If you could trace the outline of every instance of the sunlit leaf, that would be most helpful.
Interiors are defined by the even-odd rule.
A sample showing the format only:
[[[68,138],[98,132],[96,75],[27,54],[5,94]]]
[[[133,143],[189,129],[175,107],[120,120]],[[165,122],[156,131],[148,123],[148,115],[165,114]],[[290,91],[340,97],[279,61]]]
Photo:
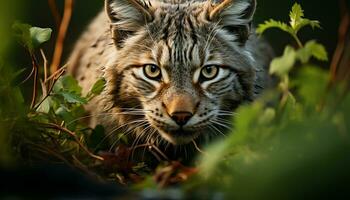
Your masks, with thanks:
[[[297,32],[302,28],[309,25],[310,26],[314,29],[317,28],[321,28],[320,23],[320,22],[316,20],[302,19],[300,23],[295,27],[296,32]]]
[[[304,12],[301,7],[300,4],[296,3],[295,3],[292,8],[292,9],[290,13],[290,24],[293,29],[297,29],[295,28],[301,23],[302,19],[304,16]]]
[[[14,23],[12,27],[14,30],[14,34],[18,41],[24,46],[31,52],[33,52],[35,48],[37,48],[42,44],[50,40],[52,31],[50,28],[45,28],[33,27],[30,25],[17,22],[15,23]]]
[[[287,46],[284,51],[284,54],[280,57],[276,58],[271,62],[270,67],[270,74],[274,74],[279,76],[282,77],[285,75],[287,75],[294,65],[296,61],[296,52],[293,47]]]
[[[39,112],[45,113],[49,113],[51,106],[51,97],[47,97],[40,105],[38,109]]]
[[[328,56],[327,52],[325,48],[322,44],[320,44],[313,40],[312,40],[308,42],[307,42],[305,46],[302,48],[298,50],[297,55],[300,60],[302,63],[306,63],[309,62],[310,58],[313,57],[321,61],[326,61],[328,60]]]
[[[290,24],[296,34],[301,28],[302,28],[308,25],[309,25],[313,28],[320,28],[320,24],[319,21],[315,20],[312,20],[304,18],[304,12],[300,5],[301,4],[295,3],[292,8],[291,12],[290,13]]]
[[[48,41],[51,37],[52,29],[48,28],[31,27],[30,30],[30,34],[32,42],[32,43],[35,49],[36,48],[40,46],[40,45]]]
[[[277,28],[282,30],[291,34],[293,34],[293,29],[290,27],[285,23],[278,21],[276,21],[272,19],[268,20],[270,21],[265,21],[264,23],[259,25],[256,31],[258,34],[262,34],[267,30],[271,28]]]

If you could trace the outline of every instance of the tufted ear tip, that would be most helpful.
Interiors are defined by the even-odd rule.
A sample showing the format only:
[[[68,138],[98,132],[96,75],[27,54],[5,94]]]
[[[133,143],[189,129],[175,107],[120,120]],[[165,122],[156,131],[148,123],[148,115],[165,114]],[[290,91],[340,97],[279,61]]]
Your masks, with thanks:
[[[212,6],[210,9],[209,14],[209,18],[210,20],[214,20],[215,18],[220,17],[221,14],[226,12],[230,12],[235,15],[240,15],[241,18],[250,18],[254,15],[257,3],[257,0],[223,0],[219,1],[219,3],[212,0],[210,0],[210,2]]]
[[[209,19],[213,21],[218,20],[224,29],[229,32],[238,36],[239,43],[243,45],[249,38],[251,31],[251,22],[253,18],[256,9],[257,1],[255,0],[223,0],[219,3],[213,4],[211,0],[211,7],[209,11]]]
[[[152,6],[149,0],[105,0],[105,10],[110,20],[113,22],[120,20],[127,20],[129,19],[151,21],[153,18],[152,11]]]
[[[235,0],[224,0],[218,4],[214,2],[212,0],[210,1],[213,6],[211,9],[211,11],[209,13],[209,18],[210,20],[214,20],[220,13],[228,7],[231,6],[234,1]]]
[[[121,48],[125,40],[138,30],[149,21],[153,20],[153,8],[150,0],[105,0],[105,11],[110,21],[112,30],[113,38],[115,41],[117,47]]]

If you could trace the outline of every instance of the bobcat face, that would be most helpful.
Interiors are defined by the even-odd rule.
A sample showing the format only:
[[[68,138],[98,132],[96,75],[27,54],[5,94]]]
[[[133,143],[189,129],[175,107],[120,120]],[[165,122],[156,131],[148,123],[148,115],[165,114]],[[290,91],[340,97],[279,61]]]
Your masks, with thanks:
[[[254,92],[255,70],[251,54],[244,48],[250,29],[250,22],[255,9],[255,0],[228,0],[215,4],[209,1],[188,1],[173,3],[154,1],[126,0],[106,0],[106,9],[111,22],[111,28],[117,53],[111,57],[111,63],[106,67],[105,74],[107,81],[107,91],[114,102],[114,106],[119,111],[131,110],[135,108],[142,108],[142,114],[125,117],[125,122],[143,120],[144,124],[140,125],[135,124],[130,126],[147,138],[161,138],[173,144],[186,144],[201,136],[208,134],[222,134],[223,129],[229,129],[227,118],[231,115],[234,108],[244,101],[251,100]]]

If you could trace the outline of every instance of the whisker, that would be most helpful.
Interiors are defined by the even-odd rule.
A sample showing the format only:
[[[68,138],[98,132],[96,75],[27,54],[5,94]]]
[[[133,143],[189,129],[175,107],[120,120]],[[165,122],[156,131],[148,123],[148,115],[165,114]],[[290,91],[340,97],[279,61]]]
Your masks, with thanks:
[[[131,111],[115,113],[104,113],[88,115],[81,117],[78,118],[73,120],[68,123],[67,122],[67,126],[71,124],[80,120],[85,119],[92,117],[99,116],[106,116],[123,115],[129,115],[138,116],[142,116],[146,113],[144,112],[151,112],[149,111],[143,111],[139,110],[141,111]]]
[[[226,128],[230,130],[232,129],[232,128],[228,126],[217,121],[211,120],[210,119],[211,122],[218,125]]]
[[[216,131],[225,137],[227,136],[220,130],[216,127],[210,124],[209,125],[209,126],[216,130]]]
[[[146,120],[136,120],[138,121],[133,121],[123,125],[116,128],[115,128],[107,134],[103,140],[104,140],[111,136],[114,132],[121,128],[131,124],[136,123],[137,126],[143,126],[147,124],[149,122]],[[110,148],[110,152],[112,150],[117,143],[118,142],[122,139],[121,138],[126,136],[130,134],[136,130],[133,128],[128,128],[125,132],[120,135],[119,135],[118,139],[115,140],[112,144]]]
[[[205,155],[206,155],[208,154],[200,149],[195,141],[196,140],[192,140],[192,142],[196,150],[201,153]]]

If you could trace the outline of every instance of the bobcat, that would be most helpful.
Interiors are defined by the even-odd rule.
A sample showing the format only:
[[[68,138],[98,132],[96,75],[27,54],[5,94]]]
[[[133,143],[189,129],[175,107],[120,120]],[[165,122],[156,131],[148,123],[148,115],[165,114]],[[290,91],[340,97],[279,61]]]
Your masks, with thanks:
[[[103,92],[88,105],[87,109],[91,114],[91,126],[102,123],[108,135],[122,132],[132,137],[135,143],[147,142],[161,146],[165,144],[175,147],[200,142],[213,136],[225,134],[230,128],[229,119],[240,104],[251,101],[261,92],[268,82],[266,70],[272,54],[268,45],[254,34],[252,20],[256,7],[256,0],[225,0],[218,2],[207,0],[105,0],[105,10],[96,17],[77,43],[69,60],[69,72],[77,78],[85,93],[91,88],[93,83],[102,77],[106,79],[106,86]]]

